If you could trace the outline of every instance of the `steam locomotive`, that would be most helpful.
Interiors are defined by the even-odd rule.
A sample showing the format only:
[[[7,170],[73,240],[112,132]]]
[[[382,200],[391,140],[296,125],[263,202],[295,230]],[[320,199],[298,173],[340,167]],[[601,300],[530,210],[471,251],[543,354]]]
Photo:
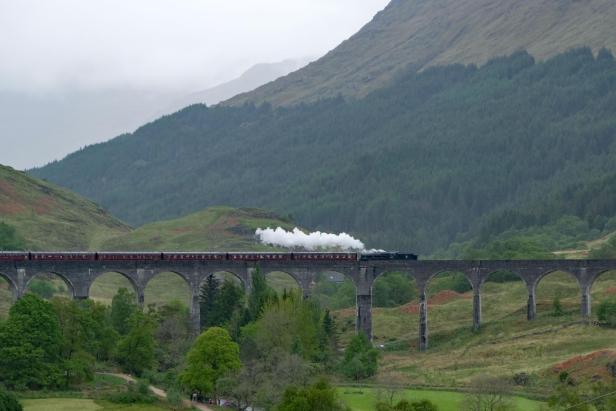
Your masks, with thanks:
[[[384,261],[417,260],[417,256],[409,253],[388,252],[368,253],[328,252],[299,252],[283,253],[265,252],[261,253],[247,252],[228,253],[164,252],[137,252],[133,253],[119,252],[0,252],[0,261],[46,261],[163,261],[286,261],[290,260],[295,261]]]

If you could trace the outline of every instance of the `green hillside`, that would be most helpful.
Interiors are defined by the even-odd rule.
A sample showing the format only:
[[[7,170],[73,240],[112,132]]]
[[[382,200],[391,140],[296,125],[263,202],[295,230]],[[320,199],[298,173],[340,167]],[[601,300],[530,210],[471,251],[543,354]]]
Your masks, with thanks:
[[[358,100],[333,99],[284,109],[267,106],[218,107],[193,106],[142,127],[134,133],[86,148],[44,168],[32,170],[32,174],[59,183],[100,203],[125,221],[136,224],[176,217],[219,203],[237,207],[259,207],[293,215],[296,222],[308,228],[351,232],[375,248],[410,249],[426,255],[455,243],[475,241],[477,246],[507,236],[530,235],[549,250],[572,248],[579,242],[597,238],[616,229],[616,175],[614,171],[616,127],[616,64],[612,55],[604,49],[596,58],[589,49],[576,49],[539,64],[525,52],[491,61],[481,67],[456,65],[429,69],[420,73],[410,70],[393,84]]]
[[[283,219],[267,211],[256,209],[236,209],[228,207],[212,207],[205,210],[176,219],[151,223],[140,227],[129,233],[108,239],[101,244],[101,249],[114,251],[123,250],[206,251],[259,251],[273,249],[260,243],[255,239],[255,232],[256,228],[275,227],[282,227],[289,230],[295,227],[289,220]]]
[[[408,66],[420,69],[440,64],[465,63],[482,64],[494,57],[511,54],[524,48],[541,60],[557,55],[573,47],[588,46],[597,51],[603,47],[616,49],[616,3],[610,0],[515,0],[394,0],[360,31],[319,60],[300,70],[250,92],[231,99],[228,104],[240,105],[247,101],[260,102],[267,101],[276,105],[310,101],[338,95],[361,96],[390,82],[393,77]]]
[[[574,278],[564,273],[553,273],[540,282],[537,292],[537,318],[533,321],[526,321],[526,287],[521,281],[507,282],[487,282],[482,291],[482,329],[476,332],[472,330],[472,291],[459,293],[439,287],[445,278],[436,278],[429,289],[429,309],[430,349],[424,353],[417,352],[418,332],[418,307],[416,299],[404,305],[390,308],[376,308],[373,313],[374,344],[384,346],[381,360],[380,379],[387,377],[402,385],[441,387],[466,387],[475,375],[487,374],[512,380],[515,374],[524,372],[530,375],[529,385],[515,387],[521,392],[546,394],[556,384],[560,371],[568,371],[577,383],[594,379],[609,382],[610,376],[607,364],[616,359],[616,329],[582,323],[579,313],[580,301],[579,288]],[[616,291],[616,271],[601,277],[592,288],[593,320],[595,320],[600,303],[613,298]],[[336,318],[343,332],[341,339],[346,342],[354,333],[355,309],[349,308],[336,311]],[[553,305],[558,298],[563,311],[556,312]]]
[[[18,242],[12,244],[24,249],[39,250],[84,250],[95,248],[106,238],[128,232],[130,228],[109,214],[99,206],[67,190],[31,177],[24,173],[5,166],[0,165],[0,223],[7,225],[14,231]],[[16,247],[6,246],[8,250]]]

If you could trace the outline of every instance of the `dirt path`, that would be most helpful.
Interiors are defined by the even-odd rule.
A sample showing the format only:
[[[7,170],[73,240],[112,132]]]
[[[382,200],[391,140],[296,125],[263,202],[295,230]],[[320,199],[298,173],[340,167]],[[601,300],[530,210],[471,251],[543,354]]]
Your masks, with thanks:
[[[136,378],[128,374],[100,372],[96,374],[114,376],[122,379],[128,382],[137,382]],[[198,403],[193,403],[189,400],[183,400],[184,405],[188,407],[193,407],[203,411],[215,411],[208,407],[204,404]],[[165,400],[167,395],[165,391],[150,384],[149,388],[152,393],[156,396]]]

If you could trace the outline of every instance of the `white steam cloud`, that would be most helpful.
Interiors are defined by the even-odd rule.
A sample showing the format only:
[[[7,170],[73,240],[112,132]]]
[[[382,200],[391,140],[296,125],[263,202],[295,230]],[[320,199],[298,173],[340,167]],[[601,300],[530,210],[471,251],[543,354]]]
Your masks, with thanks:
[[[287,231],[280,227],[273,229],[269,227],[265,229],[257,229],[255,233],[261,242],[268,245],[281,246],[287,248],[302,248],[311,251],[323,249],[331,249],[352,250],[374,252],[383,251],[381,250],[366,250],[364,243],[357,239],[346,233],[335,234],[331,233],[324,233],[319,231],[306,234],[296,227],[291,231]]]

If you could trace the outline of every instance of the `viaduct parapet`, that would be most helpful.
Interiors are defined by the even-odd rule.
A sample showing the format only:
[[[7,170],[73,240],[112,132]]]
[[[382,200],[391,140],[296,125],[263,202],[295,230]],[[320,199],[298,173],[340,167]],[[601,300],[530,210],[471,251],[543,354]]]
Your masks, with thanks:
[[[252,273],[258,267],[262,273],[285,272],[296,280],[305,298],[309,298],[313,286],[322,272],[337,272],[354,282],[356,293],[356,330],[372,337],[372,286],[379,276],[388,272],[403,272],[415,280],[419,293],[419,347],[421,351],[428,349],[429,341],[427,287],[433,277],[444,272],[458,272],[465,275],[473,289],[473,328],[478,329],[481,325],[481,294],[482,286],[491,274],[500,271],[507,271],[518,275],[528,289],[527,320],[534,320],[536,313],[536,288],[543,277],[555,271],[566,272],[576,279],[580,289],[581,316],[588,319],[591,314],[591,289],[594,282],[602,273],[616,269],[616,260],[526,260],[494,261],[424,260],[392,261],[363,261],[359,260],[329,261],[267,261],[153,261],[136,259],[129,261],[0,261],[0,276],[7,280],[16,300],[22,296],[33,278],[41,274],[55,274],[65,281],[73,297],[77,299],[88,299],[92,284],[102,274],[112,272],[121,274],[130,281],[140,303],[144,302],[144,291],[149,281],[160,273],[167,272],[176,273],[186,282],[192,294],[191,320],[196,331],[200,325],[199,289],[208,276],[221,272],[231,273],[241,281],[246,291],[250,292],[252,285]]]

